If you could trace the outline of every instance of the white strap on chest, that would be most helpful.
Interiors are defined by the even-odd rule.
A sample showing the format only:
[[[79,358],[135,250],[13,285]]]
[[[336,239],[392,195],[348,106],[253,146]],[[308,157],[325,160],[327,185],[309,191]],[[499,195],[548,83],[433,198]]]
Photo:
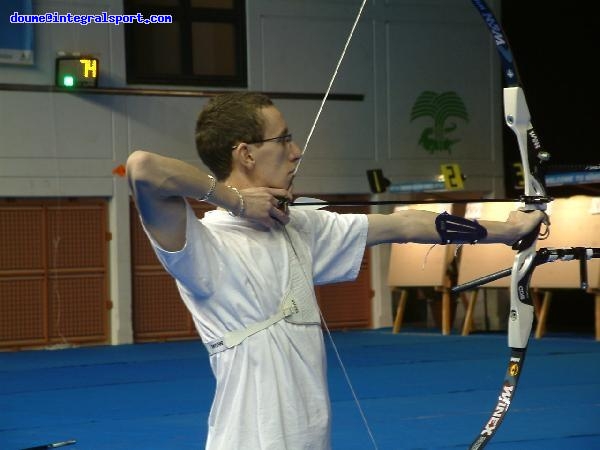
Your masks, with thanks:
[[[210,355],[223,351],[236,346],[252,335],[267,328],[285,318],[299,311],[292,297],[288,294],[283,300],[281,310],[264,321],[258,322],[240,330],[236,330],[228,332],[222,337],[204,344]]]
[[[290,236],[295,232],[289,233],[284,229],[285,236],[289,254],[290,286],[280,305],[279,311],[267,319],[250,325],[243,329],[227,332],[223,337],[215,339],[204,344],[210,355],[235,347],[249,337],[263,330],[284,319],[290,323],[301,324],[311,324],[320,325],[321,318],[312,283],[307,279],[311,265],[307,264],[302,268],[298,253],[300,248],[299,238],[292,239]],[[303,255],[303,259],[308,262],[308,255]],[[293,240],[297,242],[295,246]]]

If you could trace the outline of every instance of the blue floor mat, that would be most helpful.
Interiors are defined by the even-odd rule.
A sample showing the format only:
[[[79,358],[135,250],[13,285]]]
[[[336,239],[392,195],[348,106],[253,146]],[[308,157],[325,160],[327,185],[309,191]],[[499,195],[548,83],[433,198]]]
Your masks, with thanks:
[[[203,449],[206,435],[207,421],[214,385],[206,353],[199,341],[178,342],[0,353],[0,450],[13,450],[75,438],[77,443],[64,449],[94,450]],[[509,355],[505,334],[477,334],[466,337],[419,332],[394,334],[388,329],[333,333],[332,335],[378,449],[448,449],[467,448],[490,416],[500,389]],[[487,449],[600,449],[600,343],[588,337],[553,336],[531,341],[518,389],[506,419]],[[333,450],[374,449],[367,429],[329,341],[329,378],[333,415]]]

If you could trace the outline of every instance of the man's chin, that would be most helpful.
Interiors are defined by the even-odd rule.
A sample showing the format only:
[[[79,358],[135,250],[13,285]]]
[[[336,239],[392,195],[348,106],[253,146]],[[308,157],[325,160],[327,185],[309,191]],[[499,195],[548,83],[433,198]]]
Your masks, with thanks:
[[[289,179],[283,181],[279,183],[273,183],[270,187],[277,189],[281,189],[288,190],[292,189],[292,177],[287,178]]]

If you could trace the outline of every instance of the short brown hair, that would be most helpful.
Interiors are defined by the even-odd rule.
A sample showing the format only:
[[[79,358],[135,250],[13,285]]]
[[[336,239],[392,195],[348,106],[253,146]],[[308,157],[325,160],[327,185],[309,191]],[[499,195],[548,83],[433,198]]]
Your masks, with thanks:
[[[211,170],[219,181],[226,179],[230,174],[232,169],[232,148],[241,142],[250,142],[263,140],[264,120],[260,110],[266,107],[273,106],[271,99],[264,94],[251,92],[233,92],[219,95],[212,98],[200,113],[196,123],[195,138],[197,151],[204,164]]]

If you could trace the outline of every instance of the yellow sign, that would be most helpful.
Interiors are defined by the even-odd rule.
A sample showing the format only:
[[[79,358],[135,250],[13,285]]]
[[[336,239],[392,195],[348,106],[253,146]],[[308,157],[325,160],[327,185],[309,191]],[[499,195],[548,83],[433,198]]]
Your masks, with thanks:
[[[80,59],[80,63],[83,64],[83,70],[82,75],[86,78],[96,78],[97,76],[97,59]]]
[[[441,164],[441,173],[444,178],[444,182],[446,190],[459,190],[464,189],[464,186],[462,173],[458,164]]]

